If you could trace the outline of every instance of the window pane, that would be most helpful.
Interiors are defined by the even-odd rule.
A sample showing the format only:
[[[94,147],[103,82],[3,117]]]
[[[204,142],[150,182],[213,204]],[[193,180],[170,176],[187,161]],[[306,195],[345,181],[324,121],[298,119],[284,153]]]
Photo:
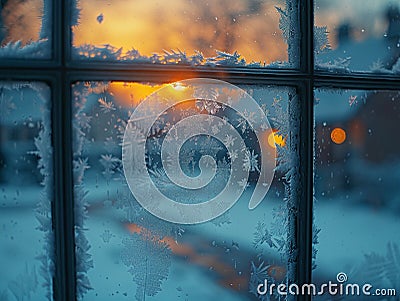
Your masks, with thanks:
[[[51,0],[29,0],[25,1],[15,0],[2,0],[0,6],[0,58],[49,58],[51,55]]]
[[[399,293],[400,276],[399,272],[400,220],[399,184],[400,180],[400,143],[396,137],[400,123],[400,91],[382,91],[336,90],[328,91],[316,91],[317,103],[315,110],[316,131],[315,216],[316,227],[320,229],[318,249],[314,279],[315,283],[326,283],[330,280],[336,282],[336,275],[342,272],[347,274],[348,279],[345,284],[359,284],[361,288],[366,283],[373,285],[371,293],[378,289],[396,288]],[[326,295],[317,300],[330,300]],[[351,296],[347,296],[342,300],[348,300]],[[393,300],[380,298],[377,300]],[[367,299],[375,300],[372,296]]]
[[[262,0],[258,1],[244,0],[218,0],[208,1],[176,0],[167,2],[154,0],[128,1],[120,0],[111,2],[90,0],[79,0],[72,24],[73,42],[73,57],[77,59],[112,60],[141,63],[199,65],[213,66],[218,65],[228,66],[279,67],[296,67],[295,59],[297,52],[295,38],[297,25],[296,10],[290,3],[286,11],[285,0]],[[292,59],[288,63],[288,38]]]
[[[269,133],[257,136],[250,130],[249,123],[260,121],[248,105],[243,112],[248,124],[229,106],[222,105],[219,100],[228,92],[233,104],[241,94],[229,94],[229,90],[208,89],[200,90],[198,97],[176,105],[164,112],[152,126],[146,141],[138,142],[146,146],[146,169],[141,176],[136,176],[132,189],[146,185],[146,177],[150,176],[158,191],[177,202],[189,204],[203,202],[215,197],[228,183],[227,173],[236,159],[234,155],[227,156],[227,147],[239,140],[243,140],[248,148],[254,148],[238,163],[249,171],[249,177],[233,183],[234,187],[243,187],[244,193],[233,207],[214,219],[198,224],[170,223],[149,213],[138,201],[137,197],[147,196],[155,191],[133,197],[123,172],[129,168],[122,164],[121,149],[122,141],[130,114],[146,101],[144,108],[153,115],[153,111],[164,98],[144,98],[149,94],[161,88],[171,97],[178,97],[192,87],[183,82],[162,85],[127,82],[80,82],[73,85],[75,183],[78,295],[80,300],[119,300],[126,297],[137,300],[209,300],[216,298],[223,300],[251,300],[255,298],[257,285],[267,279],[276,283],[285,282],[287,259],[287,184],[284,179],[286,171],[284,162],[288,162],[290,153],[286,145],[288,137],[288,98],[293,92],[287,88],[252,86],[240,87],[251,94],[259,108],[268,115],[271,126]],[[203,188],[188,190],[173,184],[171,174],[166,177],[168,162],[174,158],[172,152],[167,152],[167,160],[161,159],[162,147],[175,132],[184,133],[201,128],[205,123],[191,122],[195,125],[173,130],[173,125],[184,122],[189,116],[218,117],[220,124],[216,126],[210,123],[207,128],[211,135],[199,135],[186,140],[179,152],[179,166],[190,179],[200,174],[201,157],[212,156],[217,162],[215,177]],[[254,211],[248,209],[250,196],[255,190],[255,185],[260,182],[260,147],[270,159],[262,162],[275,162],[276,150],[280,162],[267,195]],[[212,137],[224,132],[223,119],[235,126],[238,136],[224,135],[222,141]],[[135,165],[141,162],[137,154],[131,158]]]
[[[384,0],[379,1],[369,0],[355,0],[351,1],[341,0],[336,1],[322,0],[316,0],[315,21],[316,25],[315,38],[316,65],[317,69],[342,72],[347,71],[382,73],[400,73],[400,6],[398,1]]]
[[[50,100],[50,89],[43,83],[9,82],[0,82],[0,267],[0,300],[50,300],[52,296],[53,258],[53,239],[51,221],[52,173],[52,159],[50,116],[49,104]]]

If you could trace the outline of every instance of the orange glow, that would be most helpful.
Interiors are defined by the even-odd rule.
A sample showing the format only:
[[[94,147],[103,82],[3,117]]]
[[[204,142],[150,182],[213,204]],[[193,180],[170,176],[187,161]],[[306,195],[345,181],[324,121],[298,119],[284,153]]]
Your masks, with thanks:
[[[206,254],[205,253],[199,254],[190,244],[179,243],[171,237],[165,237],[161,239],[155,236],[153,236],[149,230],[134,224],[127,224],[126,227],[132,233],[141,234],[146,238],[152,240],[156,240],[160,242],[165,243],[168,247],[175,255],[180,256],[197,265],[209,269],[211,266],[220,278],[219,283],[225,287],[232,289],[240,290],[247,286],[249,280],[244,276],[237,275],[237,272],[233,266],[226,263],[216,255]]]
[[[178,242],[171,237],[167,236],[161,239],[157,236],[155,236],[146,228],[133,224],[125,224],[126,228],[132,233],[141,234],[146,239],[157,241],[165,243],[172,252],[174,254],[183,258],[189,262],[207,269],[212,268],[218,276],[220,285],[233,290],[242,290],[246,288],[249,282],[246,275],[238,275],[236,268],[226,262],[226,258],[220,258],[221,256],[217,254],[212,254],[213,250],[209,250],[207,251],[203,249],[201,253],[198,253],[194,247],[187,243]],[[286,274],[286,269],[282,266],[271,264],[268,269],[267,272],[270,276],[279,281],[283,280]]]
[[[177,91],[183,91],[187,88],[181,84],[179,82],[177,83],[172,84],[173,88]]]
[[[346,139],[346,132],[341,128],[336,128],[332,130],[331,135],[331,139],[334,143],[338,144],[342,144]]]
[[[156,53],[163,54],[164,50],[184,51],[189,56],[194,55],[196,50],[201,51],[205,57],[216,57],[216,50],[232,53],[236,51],[249,63],[253,61],[267,64],[277,60],[282,61],[287,61],[287,52],[281,49],[288,49],[279,27],[279,14],[276,9],[274,2],[261,2],[258,7],[251,6],[251,1],[239,1],[223,0],[210,2],[177,0],[171,1],[145,0],[139,1],[112,1],[112,5],[108,1],[88,0],[79,0],[80,16],[79,24],[73,27],[73,46],[80,46],[88,44],[99,46],[111,45],[117,48],[122,48],[122,55],[133,48],[139,51],[141,55],[149,57]],[[101,23],[97,18],[101,13],[103,17]]]
[[[268,143],[271,147],[276,148],[276,144],[277,145],[281,147],[284,147],[286,144],[286,137],[282,137],[284,136],[277,133],[278,132],[277,130],[273,130],[272,133],[269,134],[268,139]]]
[[[109,86],[109,92],[114,96],[117,103],[124,106],[131,106],[135,107],[149,95],[154,92],[168,84],[155,85],[151,85],[139,83],[116,82],[112,82]]]
[[[40,32],[42,23],[43,5],[43,0],[27,0],[25,1],[2,1],[3,9],[0,9],[0,19],[3,18],[5,32],[6,36],[2,42],[2,45],[12,42],[21,41],[22,47],[33,41],[38,41],[40,38]]]

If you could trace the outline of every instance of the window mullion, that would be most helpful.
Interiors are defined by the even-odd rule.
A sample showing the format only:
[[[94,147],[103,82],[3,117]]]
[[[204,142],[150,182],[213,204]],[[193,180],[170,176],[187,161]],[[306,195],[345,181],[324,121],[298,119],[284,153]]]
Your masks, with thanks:
[[[53,208],[53,222],[55,241],[55,252],[56,256],[55,264],[54,299],[60,301],[75,300],[75,277],[74,272],[75,268],[74,247],[73,201],[72,184],[72,175],[71,152],[71,136],[69,127],[71,115],[68,111],[66,103],[67,94],[65,90],[63,76],[57,75],[57,83],[54,88],[53,97],[53,113],[52,117],[53,129],[54,161],[54,190],[55,196]]]
[[[313,204],[313,126],[314,73],[314,39],[313,35],[314,21],[314,5],[313,0],[299,0],[300,38],[300,67],[302,72],[308,75],[302,82],[299,91],[299,95],[293,98],[290,104],[291,121],[295,123],[292,128],[299,126],[298,131],[292,134],[293,149],[296,151],[296,162],[294,162],[294,180],[291,184],[291,201],[289,204],[289,228],[293,232],[288,245],[295,251],[289,254],[289,265],[288,284],[293,283],[300,285],[312,282],[312,248]],[[292,300],[303,301],[311,301],[311,295],[300,295]]]
[[[55,250],[56,258],[55,265],[54,299],[57,301],[67,301],[76,300],[75,246],[74,219],[73,178],[72,149],[72,113],[70,91],[70,85],[67,72],[66,63],[66,50],[69,46],[69,44],[66,33],[69,29],[67,12],[69,7],[67,0],[63,1],[56,1],[54,9],[55,19],[54,34],[55,52],[54,57],[58,59],[59,69],[57,69],[56,84],[53,91],[53,113],[52,117],[53,127],[54,161],[54,187],[55,197],[53,209],[53,222],[55,241]]]

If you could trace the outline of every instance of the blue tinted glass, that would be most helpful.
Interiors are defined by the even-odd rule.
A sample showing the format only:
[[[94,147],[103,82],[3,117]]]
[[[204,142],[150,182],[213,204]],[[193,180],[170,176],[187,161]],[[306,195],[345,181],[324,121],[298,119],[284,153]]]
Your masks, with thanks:
[[[222,132],[224,117],[234,125],[239,137],[254,150],[246,155],[240,164],[249,169],[249,177],[233,183],[233,187],[244,187],[244,193],[232,207],[220,216],[199,224],[182,224],[168,222],[149,213],[137,200],[144,195],[133,196],[124,174],[121,154],[124,135],[129,117],[143,102],[147,95],[164,87],[171,97],[185,92],[187,87],[180,83],[160,85],[125,82],[83,82],[73,85],[74,127],[74,149],[78,287],[78,298],[85,300],[118,300],[126,298],[138,300],[212,300],[216,298],[223,300],[253,300],[257,294],[256,287],[266,279],[275,283],[285,282],[287,265],[286,251],[288,234],[286,201],[288,184],[284,179],[286,171],[282,164],[276,172],[267,195],[254,210],[249,210],[249,199],[259,178],[260,160],[260,147],[272,155],[271,159],[275,163],[275,150],[283,163],[287,160],[290,153],[286,145],[288,133],[288,100],[291,89],[259,86],[241,87],[253,97],[258,108],[267,115],[271,126],[270,135],[257,139],[249,125],[255,117],[249,109],[239,120],[237,113],[218,101],[206,100],[200,97],[174,106],[161,115],[151,128],[147,141],[135,141],[146,146],[146,171],[141,175],[137,175],[131,189],[146,185],[147,172],[162,193],[178,202],[190,204],[204,202],[218,194],[226,184],[228,170],[234,158],[226,155],[226,147],[236,140],[224,136],[222,141],[203,135],[189,139],[182,145],[179,156],[179,163],[184,173],[190,177],[199,176],[199,158],[208,155],[217,160],[217,174],[206,190],[179,191],[166,177],[160,157],[160,144],[166,143],[168,132],[174,132],[172,125],[192,115],[213,116],[220,118],[221,125],[208,127],[210,135]],[[199,92],[207,99],[220,96],[210,88]],[[150,111],[163,99],[150,99],[144,108]],[[201,128],[201,123],[193,123],[181,132]],[[141,157],[137,154],[130,159],[140,165]]]
[[[52,281],[54,268],[53,243],[51,213],[52,185],[52,158],[50,112],[49,104],[50,100],[50,90],[44,83],[10,82],[0,82],[0,267],[0,300],[50,300],[52,295]]]
[[[318,284],[330,281],[338,283],[336,277],[339,273],[345,273],[348,280],[343,284],[372,284],[371,295],[377,289],[400,289],[399,277],[400,215],[399,189],[400,145],[396,134],[400,125],[400,95],[398,91],[321,90],[316,91],[315,122],[316,145],[315,152],[315,227],[320,230],[318,237],[316,264],[313,279]],[[382,297],[358,296],[359,299],[384,300]],[[360,300],[356,297],[343,296],[343,300]],[[331,300],[325,295],[315,298],[319,300]]]
[[[380,1],[366,0],[354,0],[350,1],[344,0],[333,1],[325,0],[316,0],[315,19],[315,58],[316,68],[333,72],[347,72],[352,71],[385,74],[400,74],[400,5],[398,1],[384,0]]]

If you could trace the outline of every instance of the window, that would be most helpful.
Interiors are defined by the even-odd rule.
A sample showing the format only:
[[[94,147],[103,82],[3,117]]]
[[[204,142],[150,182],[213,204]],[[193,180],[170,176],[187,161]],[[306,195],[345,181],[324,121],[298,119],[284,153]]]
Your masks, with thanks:
[[[281,294],[278,285],[313,284],[318,288],[325,283],[369,283],[390,301],[391,288],[400,293],[399,214],[398,192],[400,147],[394,136],[399,125],[399,66],[400,8],[389,1],[380,1],[272,0],[155,1],[33,0],[25,1],[7,0],[0,3],[0,183],[0,263],[8,271],[0,273],[0,300],[11,300],[205,300],[338,300],[327,291],[323,294]],[[163,217],[161,196],[184,205],[199,205],[215,199],[230,208],[213,207],[209,212],[203,208],[190,215],[196,222],[187,222],[184,206]],[[126,155],[130,163],[144,168],[130,177]],[[259,189],[265,192],[258,202],[252,203],[252,197]],[[142,134],[141,129],[150,117],[155,119]],[[342,300],[351,300],[358,297],[347,295]],[[231,186],[227,197],[222,193]]]

